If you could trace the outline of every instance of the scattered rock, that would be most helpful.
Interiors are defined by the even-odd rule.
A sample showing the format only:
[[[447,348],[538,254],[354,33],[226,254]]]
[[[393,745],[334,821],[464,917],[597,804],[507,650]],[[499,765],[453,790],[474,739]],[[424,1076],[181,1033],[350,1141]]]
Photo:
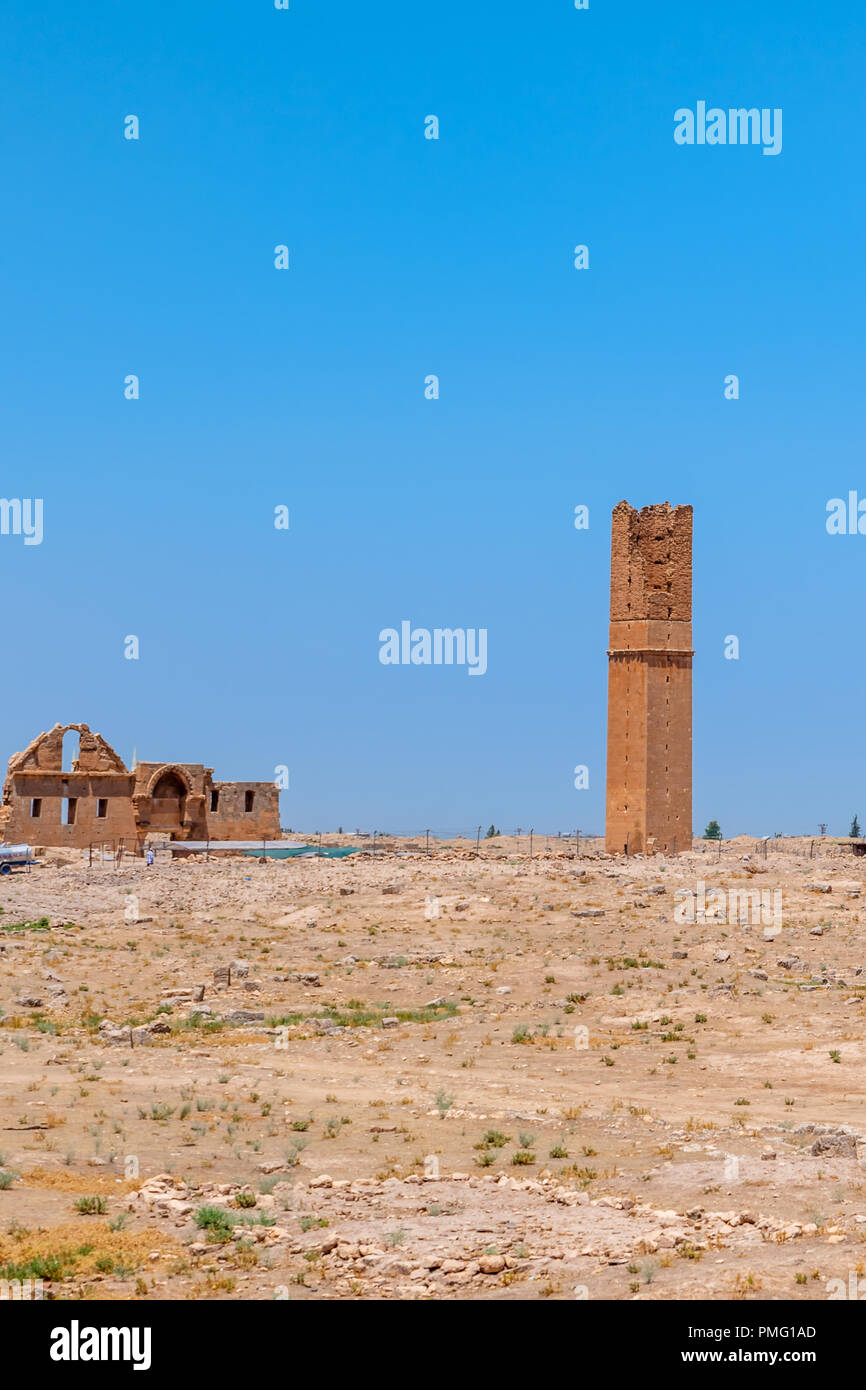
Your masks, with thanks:
[[[814,1141],[810,1151],[813,1156],[828,1154],[848,1158],[857,1158],[857,1148],[855,1135],[846,1133],[838,1132],[821,1135]]]

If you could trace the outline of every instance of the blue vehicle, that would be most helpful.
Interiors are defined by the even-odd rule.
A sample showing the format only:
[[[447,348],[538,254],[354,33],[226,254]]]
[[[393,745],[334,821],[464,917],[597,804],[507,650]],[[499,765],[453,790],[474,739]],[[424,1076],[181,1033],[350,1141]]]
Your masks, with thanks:
[[[20,868],[27,867],[36,862],[32,857],[30,845],[20,844],[13,845],[2,843],[0,847],[0,875],[7,875],[11,873],[13,868]]]

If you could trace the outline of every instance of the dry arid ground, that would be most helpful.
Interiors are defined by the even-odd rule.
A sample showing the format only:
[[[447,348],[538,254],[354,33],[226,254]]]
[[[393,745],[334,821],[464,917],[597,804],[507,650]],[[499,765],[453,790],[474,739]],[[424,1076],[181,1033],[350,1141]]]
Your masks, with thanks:
[[[860,1163],[866,1077],[864,1036],[866,864],[841,847],[792,840],[756,858],[751,840],[696,848],[678,858],[616,859],[541,838],[529,862],[526,839],[471,845],[435,845],[429,858],[408,843],[342,860],[174,859],[88,865],[80,856],[46,850],[37,868],[0,879],[0,1279],[42,1277],[46,1297],[140,1299],[728,1299],[824,1299],[866,1274],[866,1168]],[[685,921],[677,890],[695,891],[781,889],[781,922]]]

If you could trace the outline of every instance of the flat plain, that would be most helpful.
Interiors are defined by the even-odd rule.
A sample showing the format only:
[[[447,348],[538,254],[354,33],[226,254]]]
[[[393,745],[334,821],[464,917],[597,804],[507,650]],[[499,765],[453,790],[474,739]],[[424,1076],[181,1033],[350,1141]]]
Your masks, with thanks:
[[[38,867],[0,879],[0,1279],[42,1279],[45,1297],[67,1299],[824,1299],[850,1293],[866,1273],[866,1082],[864,862],[831,842],[699,844],[678,858],[609,858],[599,844],[536,839],[475,843],[402,841],[341,860],[170,859],[92,863],[74,854],[46,850]]]

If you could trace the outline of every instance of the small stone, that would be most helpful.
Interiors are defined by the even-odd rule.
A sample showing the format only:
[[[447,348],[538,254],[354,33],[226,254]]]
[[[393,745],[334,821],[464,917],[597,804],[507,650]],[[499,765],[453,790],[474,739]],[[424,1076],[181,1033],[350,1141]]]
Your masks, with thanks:
[[[127,1027],[123,1028],[112,1028],[104,1029],[100,1028],[99,1033],[100,1038],[106,1043],[110,1045],[119,1045],[132,1046],[131,1028]]]

